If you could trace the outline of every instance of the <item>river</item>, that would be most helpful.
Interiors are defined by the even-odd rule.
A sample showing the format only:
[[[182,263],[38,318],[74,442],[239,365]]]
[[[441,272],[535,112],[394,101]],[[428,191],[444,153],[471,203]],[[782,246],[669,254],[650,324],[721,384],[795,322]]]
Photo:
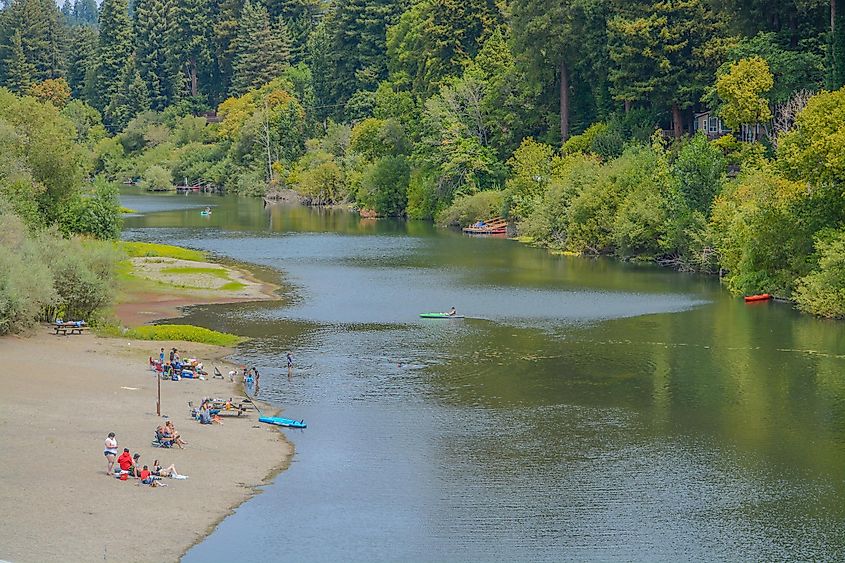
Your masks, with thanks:
[[[283,407],[285,416],[307,420],[308,429],[285,432],[297,449],[291,466],[185,555],[184,562],[277,561],[845,560],[845,356],[842,349],[843,324],[801,316],[782,303],[746,305],[723,290],[715,279],[608,260],[558,256],[508,240],[467,237],[420,222],[363,219],[347,212],[271,206],[256,200],[195,195],[123,196],[123,204],[141,212],[127,219],[125,238],[188,246],[254,265],[259,275],[289,287],[278,302],[191,307],[186,322],[252,337],[237,350],[237,360],[261,369],[261,397]],[[420,320],[420,312],[447,310],[452,305],[468,319]],[[289,379],[283,357],[291,350],[297,366]],[[198,213],[207,204],[215,207],[210,218]]]

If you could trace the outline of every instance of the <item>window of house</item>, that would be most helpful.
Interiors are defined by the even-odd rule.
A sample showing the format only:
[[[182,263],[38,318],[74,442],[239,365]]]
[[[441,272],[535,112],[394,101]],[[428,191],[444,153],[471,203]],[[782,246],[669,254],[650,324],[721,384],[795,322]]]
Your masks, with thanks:
[[[715,133],[719,131],[720,130],[720,126],[719,119],[715,117],[709,117],[709,126],[708,131],[711,133]]]

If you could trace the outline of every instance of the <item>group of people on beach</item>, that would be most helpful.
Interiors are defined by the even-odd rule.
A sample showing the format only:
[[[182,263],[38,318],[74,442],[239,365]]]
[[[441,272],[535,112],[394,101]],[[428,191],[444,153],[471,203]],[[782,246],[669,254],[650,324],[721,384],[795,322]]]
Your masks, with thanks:
[[[107,475],[116,477],[121,480],[138,479],[142,484],[152,485],[163,477],[169,477],[177,479],[183,479],[188,478],[177,472],[174,463],[165,468],[160,464],[158,458],[154,461],[152,467],[140,464],[141,453],[132,454],[128,448],[124,448],[122,452],[118,457],[118,444],[115,433],[111,431],[105,440],[104,454],[107,461]]]

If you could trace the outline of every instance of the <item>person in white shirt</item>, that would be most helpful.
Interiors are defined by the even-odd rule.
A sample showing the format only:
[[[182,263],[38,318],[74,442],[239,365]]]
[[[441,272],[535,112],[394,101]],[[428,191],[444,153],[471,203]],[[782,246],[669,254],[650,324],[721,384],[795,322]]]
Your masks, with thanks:
[[[117,453],[118,443],[115,436],[115,433],[110,432],[105,440],[104,454],[108,462],[107,469],[107,474],[111,476],[115,462]]]

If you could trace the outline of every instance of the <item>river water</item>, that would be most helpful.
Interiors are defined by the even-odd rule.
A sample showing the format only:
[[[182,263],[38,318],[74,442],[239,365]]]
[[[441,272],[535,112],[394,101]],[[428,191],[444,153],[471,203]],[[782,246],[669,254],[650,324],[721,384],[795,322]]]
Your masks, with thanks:
[[[237,361],[260,367],[263,398],[283,407],[285,416],[307,420],[308,430],[285,431],[297,449],[291,466],[185,556],[187,562],[276,561],[845,560],[845,361],[842,324],[808,318],[778,303],[747,305],[723,292],[716,280],[601,259],[559,257],[508,240],[467,237],[420,222],[364,220],[346,212],[280,207],[232,197],[124,195],[124,205],[142,212],[127,219],[125,238],[183,245],[255,265],[260,277],[281,282],[288,288],[278,302],[193,307],[186,322],[253,337],[237,350]],[[466,320],[424,320],[420,312],[445,310],[454,305]],[[284,356],[290,350],[296,359],[293,376],[288,378]],[[198,213],[207,203],[215,207],[210,218]]]

